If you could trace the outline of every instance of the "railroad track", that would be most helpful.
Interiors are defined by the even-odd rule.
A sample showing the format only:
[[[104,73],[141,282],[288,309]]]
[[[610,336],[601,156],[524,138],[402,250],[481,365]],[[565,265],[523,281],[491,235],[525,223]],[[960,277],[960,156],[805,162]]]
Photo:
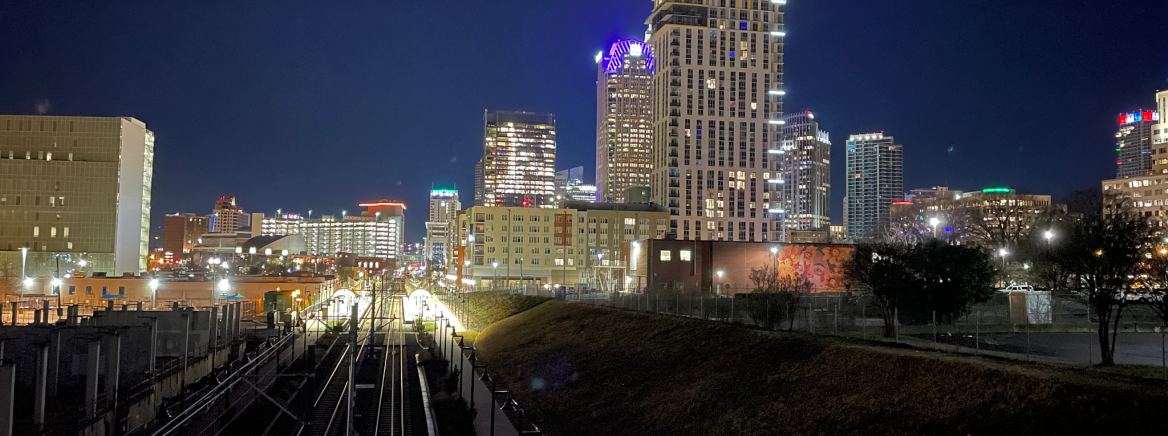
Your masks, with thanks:
[[[330,373],[324,382],[324,386],[318,395],[312,406],[313,410],[311,422],[313,436],[324,436],[330,434],[330,429],[334,430],[343,426],[343,422],[337,423],[337,417],[341,414],[342,406],[347,404],[347,382],[349,371],[348,359],[345,358],[348,354],[352,344],[345,344],[344,347],[334,347],[337,351],[334,364]],[[329,354],[333,354],[331,349]]]
[[[408,403],[404,397],[405,391],[400,388],[404,385],[406,354],[404,350],[404,335],[402,319],[404,314],[400,298],[391,297],[388,316],[397,317],[391,322],[389,331],[385,337],[386,349],[383,356],[379,382],[377,388],[379,393],[375,423],[372,431],[366,434],[378,436],[401,435],[413,435],[411,420],[402,418],[409,416],[407,411]]]

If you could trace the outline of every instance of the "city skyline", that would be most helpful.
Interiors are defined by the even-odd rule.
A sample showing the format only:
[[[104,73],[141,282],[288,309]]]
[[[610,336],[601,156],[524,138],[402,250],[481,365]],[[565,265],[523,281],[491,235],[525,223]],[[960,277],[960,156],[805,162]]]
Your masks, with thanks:
[[[359,14],[387,14],[389,9],[316,11],[309,4],[263,17],[258,7],[239,6],[249,25],[201,10],[164,10],[156,5],[125,9],[85,6],[63,16],[53,5],[10,5],[11,15],[34,18],[20,21],[0,18],[13,32],[15,44],[2,50],[15,67],[0,73],[11,86],[0,92],[0,113],[23,114],[134,116],[150,124],[166,145],[159,150],[151,228],[155,237],[165,213],[203,212],[203,199],[229,192],[249,200],[248,211],[327,209],[334,213],[356,202],[388,197],[421,205],[431,182],[455,182],[468,198],[482,130],[476,122],[483,107],[556,113],[559,144],[557,170],[594,161],[595,53],[622,39],[641,39],[650,3],[602,2],[583,5],[519,2],[470,12],[503,19],[489,26],[533,25],[527,30],[499,33],[488,56],[481,42],[459,50],[489,73],[464,81],[446,70],[416,80],[448,86],[441,95],[457,95],[441,130],[430,124],[402,133],[364,126],[333,137],[299,126],[316,114],[302,107],[334,108],[322,121],[363,123],[400,110],[362,96],[415,95],[415,90],[384,86],[407,79],[388,65],[364,59],[391,58],[404,47],[392,46],[382,55],[370,56],[369,49],[328,51],[325,47],[354,38],[391,38],[416,33],[444,41],[451,38],[414,24],[379,35],[380,29],[362,24],[329,39],[300,36],[305,30]],[[1155,2],[1130,5],[1069,5],[1048,0],[993,9],[958,5],[907,4],[840,8],[840,4],[791,1],[786,7],[792,25],[787,63],[787,113],[810,109],[824,118],[823,129],[841,135],[880,130],[894,131],[912,150],[905,155],[905,186],[1009,186],[1059,197],[1072,190],[1091,187],[1114,175],[1113,151],[1114,115],[1154,106],[1147,95],[1166,86],[1162,47],[1125,43],[1151,31],[1168,6]],[[310,190],[274,190],[264,185],[290,174],[309,175],[344,166],[357,177],[341,195]],[[109,22],[152,22],[145,17],[178,17],[207,24],[160,34],[126,25],[119,34],[100,34],[88,18]],[[85,50],[131,40],[142,42],[137,52],[115,53],[105,58],[85,58],[95,69],[61,68]],[[386,77],[345,73],[346,82],[320,88],[324,75],[339,63],[386,73]],[[1054,25],[1102,34],[1074,45],[1041,29]],[[842,222],[842,164],[833,170],[832,222]],[[590,25],[559,29],[559,24],[527,21],[529,14],[576,18]],[[210,81],[223,83],[222,90],[197,96],[173,85]],[[65,33],[48,39],[28,24],[50,16]],[[858,25],[874,17],[894,31],[864,38]],[[406,150],[406,144],[417,144],[419,162],[400,163],[384,150]],[[227,52],[189,41],[192,36],[211,33],[226,43]],[[506,69],[504,65],[530,62],[536,52],[556,59],[533,69]],[[1075,108],[1052,118],[1029,114],[1038,106]],[[424,220],[410,220],[407,239],[420,241]],[[72,39],[78,46],[59,54],[49,49],[61,38]],[[207,129],[198,114],[220,111],[219,123]],[[1082,169],[1063,178],[1036,176],[1068,167]],[[434,113],[436,99],[413,99],[425,108],[414,113]],[[276,95],[306,85],[317,90],[295,97]],[[1032,16],[1033,26],[1015,26],[1008,16]],[[340,153],[313,153],[310,144],[324,144]],[[112,84],[128,81],[141,85],[112,93]],[[286,38],[304,47],[274,50]],[[246,158],[215,162],[224,153],[240,153]],[[241,60],[256,55],[274,70]],[[970,28],[979,29],[980,44],[965,36]],[[184,59],[169,54],[176,47],[189,48]],[[1129,33],[1103,32],[1123,22]],[[470,32],[482,25],[458,18]],[[907,71],[897,65],[922,65],[920,71]],[[256,112],[266,112],[254,126],[249,121]],[[842,156],[842,141],[835,142],[833,154]],[[262,38],[256,27],[278,33]],[[352,159],[369,152],[375,159]],[[405,14],[421,6],[405,5]],[[273,165],[254,164],[265,158]]]

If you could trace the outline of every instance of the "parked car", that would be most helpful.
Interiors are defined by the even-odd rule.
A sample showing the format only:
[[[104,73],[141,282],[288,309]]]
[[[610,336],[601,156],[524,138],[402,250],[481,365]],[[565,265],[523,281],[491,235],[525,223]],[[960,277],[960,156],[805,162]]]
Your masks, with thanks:
[[[1025,292],[1031,292],[1035,290],[1034,286],[1027,284],[1014,284],[1001,289],[1000,287],[999,292],[1008,293],[1016,291]]]
[[[1123,293],[1123,300],[1130,303],[1149,303],[1162,301],[1164,292],[1163,290],[1137,289],[1132,289]]]

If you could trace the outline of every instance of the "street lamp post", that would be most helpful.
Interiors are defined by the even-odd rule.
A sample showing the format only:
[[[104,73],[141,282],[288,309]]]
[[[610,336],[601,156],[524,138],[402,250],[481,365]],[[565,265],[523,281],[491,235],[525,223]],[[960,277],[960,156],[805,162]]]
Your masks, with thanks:
[[[600,282],[600,275],[604,269],[600,269],[603,265],[603,253],[597,253],[597,265],[595,270],[594,268],[594,278],[599,285]]]
[[[1007,256],[1009,252],[1005,247],[998,249],[999,255],[1002,259],[1002,263],[1003,267],[1002,269],[1003,275],[1003,287],[1008,286],[1007,260]]]
[[[496,261],[492,263],[493,269],[492,291],[496,291],[497,289],[497,277],[498,267],[499,265],[497,261]]]
[[[466,260],[465,262],[464,260],[463,277],[462,284],[464,285],[464,291],[468,289],[465,288],[465,286],[469,284],[465,281],[466,274],[466,270],[470,268],[471,262],[470,260]],[[471,275],[473,278],[473,271]]]
[[[721,294],[720,281],[724,274],[723,270],[720,269],[716,271],[716,274],[718,278],[718,283],[716,283],[716,287],[718,291],[718,294]]]
[[[773,246],[770,248],[770,252],[772,256],[772,265],[773,273],[777,274],[777,256],[778,248]]]
[[[227,279],[223,278],[218,282],[217,289],[220,292],[225,292],[229,290],[229,283]],[[217,292],[212,292],[212,307],[217,303]]]
[[[939,218],[933,217],[931,218],[930,218],[929,222],[932,227],[932,234],[934,238],[937,238],[937,227],[940,222]]]
[[[150,280],[149,284],[152,294],[152,310],[157,309],[156,302],[156,298],[157,290],[160,284],[158,278],[154,278]]]
[[[1044,239],[1046,240],[1048,251],[1050,250],[1051,246],[1051,241],[1054,236],[1054,234],[1052,230],[1046,230],[1044,233]]]
[[[28,247],[21,247],[22,263],[21,289],[20,294],[21,300],[23,300],[24,294],[24,288],[30,285],[28,282],[30,281],[26,273],[26,267],[27,259]],[[15,313],[13,318],[15,321]]]

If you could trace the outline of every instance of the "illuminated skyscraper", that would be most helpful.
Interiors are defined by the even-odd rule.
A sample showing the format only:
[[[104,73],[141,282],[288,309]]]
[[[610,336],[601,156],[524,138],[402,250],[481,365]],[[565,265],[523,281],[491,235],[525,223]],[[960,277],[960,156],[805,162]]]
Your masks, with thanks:
[[[432,189],[430,193],[430,209],[428,222],[452,222],[456,220],[457,213],[461,208],[457,189]]]
[[[555,119],[553,115],[523,112],[488,111],[484,116],[484,153],[482,163],[482,204],[489,206],[514,207],[553,207],[556,149]]]
[[[783,116],[785,124],[781,126],[781,140],[777,149],[770,150],[775,170],[768,182],[771,186],[771,210],[779,214],[773,239],[785,241],[785,232],[792,230],[827,230],[830,226],[830,186],[831,174],[830,154],[831,144],[828,132],[822,131],[810,111]]]
[[[454,189],[432,189],[430,195],[430,212],[429,219],[425,224],[426,228],[425,247],[425,257],[428,262],[436,262],[438,266],[445,265],[453,247],[452,230],[457,224],[457,216],[461,207],[458,197],[458,191]]]
[[[783,86],[783,2],[700,0],[682,2],[654,0],[655,7],[648,21],[654,65],[651,106],[653,136],[651,186],[654,201],[670,209],[670,231],[679,239],[768,241],[773,218],[763,205],[769,202],[771,193],[764,174],[771,172],[767,148],[776,142],[781,121]]]
[[[209,233],[231,233],[250,226],[250,216],[242,211],[236,204],[236,197],[221,196],[217,201],[211,215],[211,221],[209,224]]]
[[[903,154],[902,145],[895,144],[894,138],[879,132],[866,134],[850,135],[846,147],[846,187],[844,223],[848,238],[854,241],[864,238],[878,237],[887,228],[890,218],[891,202],[899,199],[904,195],[903,184]]]
[[[600,202],[624,202],[623,191],[632,186],[648,186],[651,166],[650,151],[652,140],[650,108],[650,86],[653,69],[653,59],[651,49],[642,42],[634,40],[624,40],[613,44],[607,55],[598,52],[597,108],[596,181]]]
[[[1168,174],[1168,124],[1167,120],[1159,120],[1158,124],[1154,124],[1152,128],[1153,166],[1153,171],[1162,174]],[[1157,91],[1156,99],[1159,110],[1159,114],[1168,114],[1168,91]]]
[[[1116,164],[1117,172],[1117,178],[1124,178],[1137,177],[1152,174],[1153,156],[1153,126],[1159,122],[1159,113],[1155,111],[1146,111],[1141,109],[1131,113],[1120,114],[1118,118],[1119,129],[1115,135],[1117,158]]]

